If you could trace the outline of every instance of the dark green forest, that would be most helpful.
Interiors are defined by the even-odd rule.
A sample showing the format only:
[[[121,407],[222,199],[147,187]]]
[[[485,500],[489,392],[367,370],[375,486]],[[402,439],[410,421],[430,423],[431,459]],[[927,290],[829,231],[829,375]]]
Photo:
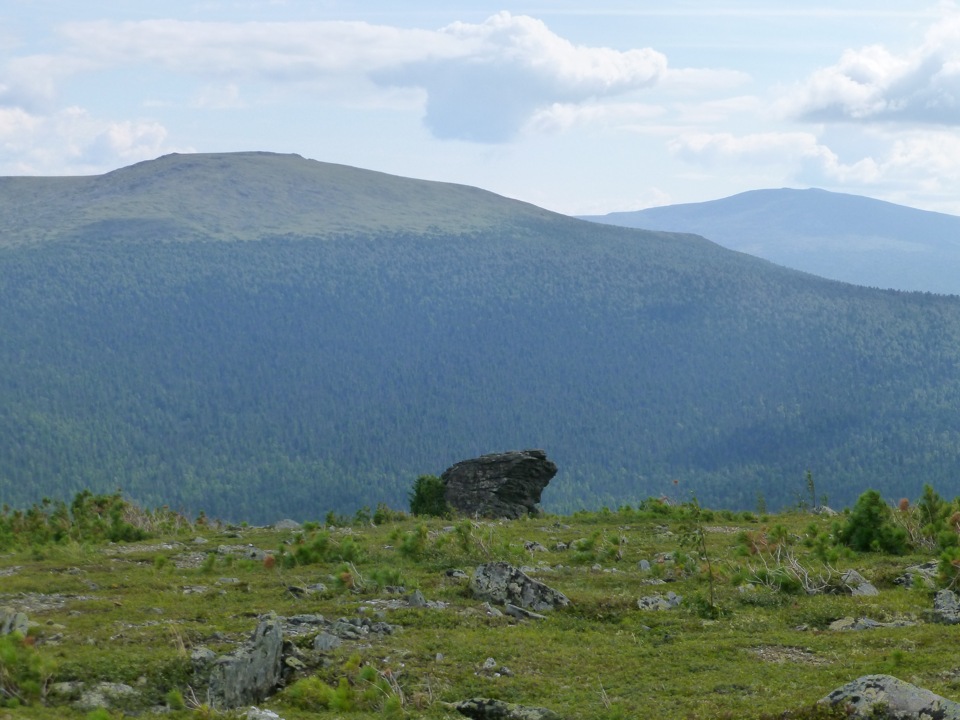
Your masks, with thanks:
[[[714,507],[754,508],[761,493],[772,510],[807,498],[806,470],[833,505],[849,504],[869,486],[892,498],[915,497],[926,481],[950,493],[960,475],[959,408],[960,298],[873,290],[820,279],[726,250],[699,237],[592,225],[484,194],[484,216],[462,232],[453,231],[456,213],[469,213],[472,195],[461,191],[444,207],[442,185],[426,212],[440,213],[432,225],[420,217],[416,228],[366,217],[355,231],[327,228],[313,235],[283,227],[262,202],[263,229],[248,228],[243,243],[203,234],[164,219],[107,221],[109,205],[92,221],[35,242],[19,227],[16,242],[0,243],[0,501],[20,507],[46,497],[68,498],[84,488],[107,493],[119,488],[139,502],[245,520],[308,519],[382,502],[404,508],[413,479],[474,455],[511,449],[544,448],[561,470],[542,496],[546,509],[559,511],[634,503],[651,495],[690,496]],[[182,185],[216,205],[215,187]],[[374,198],[383,176],[370,173],[363,191]],[[314,162],[319,196],[326,166]],[[341,212],[328,227],[346,227],[350,216]]]

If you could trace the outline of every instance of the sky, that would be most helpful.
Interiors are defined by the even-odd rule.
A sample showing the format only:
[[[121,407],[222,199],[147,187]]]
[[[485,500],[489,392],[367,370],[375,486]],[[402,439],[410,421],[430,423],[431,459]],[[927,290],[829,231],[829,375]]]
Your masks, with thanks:
[[[955,2],[884,0],[677,0],[541,0],[496,4],[458,0],[165,0],[0,0],[0,175],[93,175],[173,152],[274,151],[412,177],[472,185],[568,214],[594,214],[721,198],[751,189],[820,187],[960,215],[960,6]]]

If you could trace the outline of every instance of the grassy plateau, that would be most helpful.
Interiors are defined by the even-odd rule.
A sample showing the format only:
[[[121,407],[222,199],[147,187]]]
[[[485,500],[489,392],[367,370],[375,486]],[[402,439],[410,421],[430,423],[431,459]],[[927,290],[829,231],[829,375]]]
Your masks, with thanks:
[[[169,718],[245,717],[248,710],[218,711],[205,704],[205,678],[193,672],[190,653],[200,645],[225,654],[247,639],[263,615],[321,614],[328,620],[367,617],[394,625],[392,634],[373,633],[325,652],[314,651],[314,633],[290,638],[301,649],[296,674],[261,706],[288,720],[317,717],[461,717],[448,704],[475,696],[545,707],[569,718],[712,718],[843,717],[811,708],[818,699],[862,674],[887,673],[951,698],[960,696],[959,627],[932,622],[933,594],[951,579],[950,505],[932,494],[916,505],[882,506],[876,526],[889,531],[866,541],[874,550],[859,551],[850,529],[873,523],[858,506],[833,518],[803,510],[777,514],[702,510],[697,504],[648,500],[635,507],[509,521],[413,517],[386,508],[280,529],[191,520],[164,510],[146,512],[116,497],[87,498],[70,513],[52,506],[0,515],[0,605],[28,614],[29,633],[0,637],[0,718],[108,718],[163,710]],[[471,595],[467,578],[479,563],[506,560],[569,597],[570,606],[545,612],[546,618],[521,620],[497,613]],[[124,683],[137,692],[106,709],[76,708],[77,684]],[[942,557],[939,577],[908,589],[895,581],[907,567]],[[875,596],[851,596],[839,575],[855,569],[880,590]],[[671,591],[684,599],[672,610],[641,610],[638,599]],[[861,631],[831,629],[832,622],[847,618],[869,618],[881,625]],[[946,530],[934,541],[926,512],[933,510]],[[416,589],[428,603],[424,608],[407,601]]]

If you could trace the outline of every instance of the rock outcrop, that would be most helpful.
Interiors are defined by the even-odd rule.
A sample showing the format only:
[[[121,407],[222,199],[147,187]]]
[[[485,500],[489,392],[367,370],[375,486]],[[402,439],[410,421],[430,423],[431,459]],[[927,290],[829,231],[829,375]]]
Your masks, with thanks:
[[[445,500],[457,512],[470,516],[514,519],[537,513],[542,491],[557,472],[557,466],[547,458],[543,450],[524,450],[495,454],[491,454],[460,462],[447,469],[441,476],[445,489]]]
[[[283,642],[282,619],[271,615],[260,622],[251,639],[240,648],[229,654],[218,658],[213,663],[208,692],[209,704],[215,708],[235,708],[259,702],[274,691],[280,681],[282,673],[282,654]]]
[[[960,600],[954,591],[948,589],[944,589],[937,592],[934,599],[934,603],[933,616],[936,621],[946,624],[960,624]]]
[[[520,705],[487,698],[473,698],[452,704],[454,708],[463,715],[474,720],[560,720],[560,715],[546,708]]]
[[[562,593],[528,576],[518,569],[504,562],[495,562],[478,566],[470,581],[470,589],[475,598],[503,605],[511,605],[539,612],[569,605],[569,599]]]
[[[868,675],[860,678],[839,688],[820,700],[820,704],[838,705],[848,708],[854,718],[882,718],[886,720],[915,720],[919,718],[936,718],[940,720],[960,720],[960,703],[944,698],[930,691],[905,682],[888,675]]]

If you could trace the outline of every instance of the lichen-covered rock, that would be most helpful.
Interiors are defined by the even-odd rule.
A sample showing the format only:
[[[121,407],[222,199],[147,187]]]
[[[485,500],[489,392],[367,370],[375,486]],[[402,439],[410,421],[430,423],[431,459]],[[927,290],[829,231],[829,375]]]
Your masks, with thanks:
[[[874,596],[879,594],[878,589],[863,577],[858,571],[852,569],[843,573],[841,577],[842,584],[855,596]]]
[[[860,678],[839,688],[820,700],[820,704],[838,705],[848,708],[854,718],[871,718],[887,720],[916,720],[922,718],[942,720],[960,720],[960,704],[889,675],[868,675]]]
[[[547,458],[543,450],[526,450],[487,455],[460,462],[447,469],[441,476],[445,489],[445,498],[448,504],[458,512],[470,516],[514,519],[537,513],[542,491],[557,472],[557,466]]]
[[[478,566],[470,581],[470,589],[475,598],[503,605],[509,604],[539,612],[569,605],[569,599],[562,593],[549,587],[545,584],[531,578],[518,569],[505,562],[495,562]]]
[[[956,624],[960,623],[960,602],[956,593],[950,590],[945,589],[937,592],[934,601],[934,606],[933,615],[936,621],[946,624]]]
[[[909,588],[919,587],[932,588],[936,587],[936,581],[938,573],[939,562],[936,559],[922,564],[910,566],[905,569],[904,574],[895,579],[893,583]]]
[[[671,591],[664,596],[659,594],[643,597],[638,600],[638,608],[642,610],[669,610],[678,607],[681,603],[683,598]]]
[[[9,607],[0,607],[0,635],[7,635],[15,632],[26,637],[29,627],[29,621],[26,614]]]
[[[275,690],[281,678],[283,641],[282,620],[272,614],[259,624],[250,640],[237,650],[216,659],[212,667],[208,691],[208,702],[215,708],[235,708],[259,702]]]
[[[463,715],[474,720],[561,720],[561,716],[546,708],[520,705],[487,698],[473,698],[452,704],[454,708]]]

